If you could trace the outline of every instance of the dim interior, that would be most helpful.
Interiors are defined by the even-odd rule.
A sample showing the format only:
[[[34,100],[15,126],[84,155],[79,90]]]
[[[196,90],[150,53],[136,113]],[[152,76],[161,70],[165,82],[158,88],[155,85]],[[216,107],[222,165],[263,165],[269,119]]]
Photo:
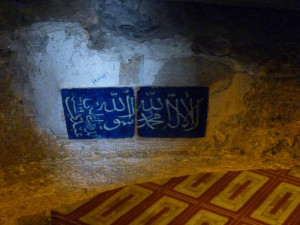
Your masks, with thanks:
[[[299,167],[299,108],[300,22],[299,5],[294,1],[242,1],[212,1],[106,0],[41,0],[0,1],[0,125],[0,187],[3,197],[0,206],[8,210],[0,212],[0,223],[7,224],[17,220],[28,222],[33,214],[43,219],[49,210],[67,203],[73,203],[92,196],[99,192],[131,184],[203,172],[216,172],[258,169],[284,169]],[[179,130],[174,136],[160,137],[143,130],[144,137],[139,137],[137,124],[131,128],[133,133],[114,139],[70,139],[62,97],[61,90],[81,89],[126,88],[133,89],[135,102],[138,91],[148,87],[202,87],[209,89],[204,131],[199,137],[182,136]]]

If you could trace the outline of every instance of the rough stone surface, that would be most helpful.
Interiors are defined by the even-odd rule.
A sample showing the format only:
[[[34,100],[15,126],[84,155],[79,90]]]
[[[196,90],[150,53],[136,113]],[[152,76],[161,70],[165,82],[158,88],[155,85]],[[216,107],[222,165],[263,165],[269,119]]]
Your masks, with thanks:
[[[135,83],[131,84],[135,86],[148,85],[152,85],[157,72],[161,69],[165,62],[173,58],[187,57],[193,55],[189,47],[190,42],[186,41],[181,37],[177,37],[166,39],[162,41],[157,39],[141,43],[111,34],[107,33],[104,38],[106,42],[106,47],[100,51],[89,48],[88,35],[82,27],[77,23],[39,23],[18,32],[17,35],[20,41],[14,48],[19,54],[20,63],[24,65],[21,73],[22,78],[24,71],[27,76],[26,79],[28,84],[20,88],[26,90],[24,97],[33,104],[37,123],[51,132],[55,135],[66,136],[66,132],[61,99],[60,92],[61,88],[118,86],[124,82],[124,72],[131,72],[130,76],[135,77]],[[138,57],[139,56],[139,69],[129,69],[132,65],[128,63]],[[168,85],[168,80],[159,85]],[[190,61],[193,65],[198,63]]]
[[[97,7],[97,11],[100,17],[104,22],[107,27],[128,37],[132,37],[139,38],[147,35],[155,30],[159,28],[163,25],[163,18],[165,18],[166,12],[164,8],[163,9],[164,4],[158,1],[154,0],[127,0],[123,1],[114,0],[110,1],[98,1]],[[114,15],[118,15],[117,17]]]
[[[195,2],[199,3],[216,4],[225,5],[238,6],[259,7],[274,8],[283,9],[296,10],[300,10],[300,6],[298,1],[296,0],[288,0],[284,1],[278,0],[242,0],[244,1],[236,0],[225,0],[227,1],[221,0],[169,0],[167,1],[187,2]]]
[[[24,19],[9,21],[8,17],[0,17],[0,23],[5,29],[0,35],[0,191],[0,224],[15,224],[18,217],[20,224],[39,224],[47,215],[48,210],[67,202],[72,203],[91,196],[98,192],[129,184],[201,172],[211,172],[265,168],[288,168],[300,166],[300,121],[299,41],[296,23],[299,17],[293,13],[199,6],[193,4],[171,3],[163,6],[168,12],[170,24],[162,24],[160,20],[149,20],[157,15],[156,5],[139,8],[148,1],[138,1],[132,6],[129,1],[116,1],[114,6],[107,1],[52,1],[46,4],[37,12],[33,9],[41,3],[29,1],[27,8],[18,1],[12,1],[8,13],[22,15]],[[136,137],[128,140],[88,140],[72,141],[67,139],[59,89],[63,88],[84,87],[162,85],[187,85],[209,85],[210,92],[207,133],[205,138],[193,139],[159,139],[151,140]],[[113,17],[115,10],[128,19],[123,21]],[[64,5],[71,6],[70,12],[65,11]],[[86,11],[91,12],[91,17],[86,17]],[[32,221],[30,215],[35,215]],[[146,7],[149,11],[143,12]]]

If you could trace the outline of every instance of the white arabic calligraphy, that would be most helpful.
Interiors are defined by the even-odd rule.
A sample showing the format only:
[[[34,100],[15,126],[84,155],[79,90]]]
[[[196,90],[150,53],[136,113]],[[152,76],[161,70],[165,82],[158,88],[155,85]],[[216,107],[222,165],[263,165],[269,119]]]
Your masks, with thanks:
[[[174,98],[171,100],[167,98],[163,101],[159,98],[154,99],[150,98],[149,99],[140,101],[140,105],[138,107],[139,114],[138,121],[138,129],[146,126],[152,130],[157,129],[161,129],[172,128],[170,129],[182,128],[184,132],[190,131],[196,129],[199,125],[199,116],[200,104],[203,99],[194,99],[190,98],[186,99],[180,98]],[[174,97],[177,95],[174,93],[169,93],[168,96],[170,97]],[[186,97],[190,94],[185,93]],[[163,117],[161,113],[164,113],[164,117]],[[144,102],[147,101],[147,103]]]
[[[113,131],[121,126],[125,126],[130,125],[134,123],[134,117],[135,113],[134,102],[135,104],[134,98],[129,95],[124,96],[115,98],[118,94],[117,92],[111,92],[112,98],[100,102],[100,100],[89,98],[78,98],[79,102],[76,102],[76,98],[74,96],[70,96],[66,97],[64,102],[67,110],[67,115],[69,119],[72,124],[72,131],[76,137],[81,137],[86,134],[89,137],[100,137],[101,130],[109,131]],[[127,94],[130,90],[126,90],[122,92]]]

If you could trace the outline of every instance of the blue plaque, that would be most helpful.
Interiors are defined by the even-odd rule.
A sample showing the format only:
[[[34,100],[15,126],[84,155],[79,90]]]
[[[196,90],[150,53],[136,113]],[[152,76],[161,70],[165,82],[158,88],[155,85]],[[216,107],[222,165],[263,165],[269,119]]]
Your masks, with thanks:
[[[137,103],[138,105],[137,113],[138,133],[139,137],[158,138],[190,138],[205,137],[208,103],[208,95],[209,91],[207,87],[141,87],[138,93]]]
[[[117,138],[128,138],[133,137],[135,128],[135,107],[134,92],[132,88],[123,87],[125,88],[101,88],[79,89],[62,89],[61,92],[68,135],[70,139],[94,139]]]

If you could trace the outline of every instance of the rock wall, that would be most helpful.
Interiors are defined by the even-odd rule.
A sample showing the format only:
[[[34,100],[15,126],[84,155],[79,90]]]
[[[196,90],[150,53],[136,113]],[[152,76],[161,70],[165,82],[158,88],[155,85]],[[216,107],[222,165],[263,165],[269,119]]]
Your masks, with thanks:
[[[267,0],[245,0],[241,1],[235,0],[229,0],[225,1],[221,0],[168,0],[171,1],[190,2],[194,2],[210,4],[216,4],[227,5],[236,6],[253,7],[257,7],[276,8],[281,9],[298,10],[300,9],[300,5],[298,1],[296,0],[286,0],[288,1],[274,0],[271,1]]]

